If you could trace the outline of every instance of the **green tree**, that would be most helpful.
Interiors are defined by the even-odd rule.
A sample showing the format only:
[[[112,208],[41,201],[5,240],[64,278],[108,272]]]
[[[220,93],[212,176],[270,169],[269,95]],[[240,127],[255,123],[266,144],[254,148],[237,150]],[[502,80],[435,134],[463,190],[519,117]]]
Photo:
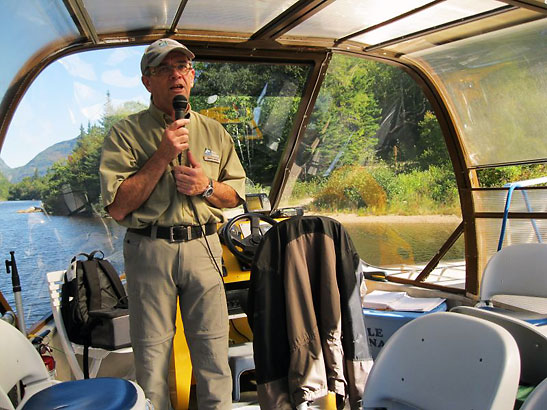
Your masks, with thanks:
[[[309,70],[309,66],[305,65],[211,63],[212,62],[196,62],[196,78],[191,99],[192,109],[214,117],[215,110],[222,108],[218,120],[223,124],[234,140],[237,152],[249,178],[255,183],[268,185],[272,181],[288,137]],[[260,111],[258,124],[253,123],[255,116]],[[259,128],[262,135],[258,137],[254,128]]]
[[[382,120],[377,134],[378,140],[377,148],[379,157],[390,163],[397,161],[413,161],[419,154],[420,123],[428,111],[432,112],[432,108],[423,91],[413,79],[401,68],[385,64],[373,63],[369,71],[374,96],[381,111]]]
[[[315,175],[328,175],[332,169],[348,165],[361,164],[369,164],[374,162],[377,139],[375,135],[379,126],[380,110],[374,95],[370,72],[375,63],[368,61],[335,54],[330,62],[329,74],[325,79],[314,110],[305,137],[299,160],[303,163],[312,155],[317,168]]]
[[[500,187],[508,183],[521,181],[543,177],[547,174],[547,163],[541,163],[539,164],[518,165],[481,169],[477,171],[479,182],[481,187]],[[546,184],[540,184],[544,186]]]
[[[113,124],[131,114],[136,113],[143,110],[147,108],[144,104],[134,101],[127,101],[120,106],[115,108],[110,105],[105,105],[105,114],[101,119],[99,123],[105,133],[108,133]]]
[[[10,185],[7,197],[8,200],[33,200],[40,199],[42,195],[42,191],[46,188],[45,187],[43,179],[38,176],[37,169],[32,177],[26,177],[22,179],[19,183]]]
[[[4,174],[0,172],[0,200],[7,200],[8,198],[9,193],[10,183],[4,175]]]
[[[435,116],[431,111],[427,111],[424,116],[422,121],[418,122],[419,130],[419,138],[416,142],[417,156],[418,163],[423,170],[428,169],[431,165],[452,170],[452,165],[448,153],[444,139],[438,122]]]
[[[134,102],[126,103],[116,109],[109,104],[109,95],[107,95],[107,103],[105,107],[105,113],[97,125],[88,124],[86,132],[82,127],[75,148],[66,160],[55,163],[43,178],[45,188],[41,192],[41,198],[47,210],[54,213],[60,197],[67,189],[73,192],[85,192],[88,200],[92,206],[98,203],[100,199],[100,192],[99,167],[102,145],[105,137],[114,123],[130,114],[141,110],[145,108],[142,104]]]

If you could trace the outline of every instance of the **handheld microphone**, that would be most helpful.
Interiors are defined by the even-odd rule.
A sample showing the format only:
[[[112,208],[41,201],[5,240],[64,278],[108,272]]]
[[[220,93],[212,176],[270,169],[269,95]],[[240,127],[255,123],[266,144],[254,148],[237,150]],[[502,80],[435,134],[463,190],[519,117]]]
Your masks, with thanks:
[[[186,119],[190,117],[190,113],[186,111],[188,107],[188,102],[187,98],[183,95],[176,95],[173,100],[172,104],[175,112],[175,120],[184,118]],[[182,164],[182,153],[179,153],[178,157],[179,161],[179,164]]]

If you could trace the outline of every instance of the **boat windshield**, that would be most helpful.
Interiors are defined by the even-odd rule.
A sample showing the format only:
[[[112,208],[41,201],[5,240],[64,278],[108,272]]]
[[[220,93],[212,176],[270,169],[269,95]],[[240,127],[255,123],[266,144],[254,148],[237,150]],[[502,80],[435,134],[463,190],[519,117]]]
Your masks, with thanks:
[[[341,54],[332,58],[306,130],[295,153],[288,179],[283,191],[280,207],[303,207],[307,213],[325,214],[339,220],[350,233],[362,259],[376,267],[415,270],[428,262],[461,222],[458,193],[454,173],[438,121],[428,100],[416,82],[403,69],[383,63]],[[463,262],[463,241],[459,241],[446,256],[446,260],[454,264]]]
[[[269,192],[287,142],[288,136],[293,126],[305,84],[310,72],[310,65],[282,64],[266,64],[223,62],[199,62],[195,63],[196,77],[191,99],[192,109],[217,120],[223,125],[233,138],[240,159],[245,169],[248,181],[247,193]]]
[[[13,250],[23,283],[23,292],[29,323],[34,323],[49,311],[45,272],[66,269],[71,258],[81,252],[88,253],[96,249],[102,250],[119,272],[123,272],[122,242],[125,230],[106,215],[101,201],[98,168],[102,142],[113,123],[130,114],[148,108],[149,96],[140,80],[140,60],[144,46],[84,52],[68,56],[48,66],[30,87],[16,112],[2,151],[5,201],[0,203],[0,230],[3,250]],[[220,122],[230,134],[247,175],[246,192],[251,193],[269,193],[283,153],[312,65],[308,63],[294,63],[290,64],[213,61],[194,61],[196,77],[190,100],[192,109]],[[10,277],[4,274],[0,278],[0,289],[13,307]]]

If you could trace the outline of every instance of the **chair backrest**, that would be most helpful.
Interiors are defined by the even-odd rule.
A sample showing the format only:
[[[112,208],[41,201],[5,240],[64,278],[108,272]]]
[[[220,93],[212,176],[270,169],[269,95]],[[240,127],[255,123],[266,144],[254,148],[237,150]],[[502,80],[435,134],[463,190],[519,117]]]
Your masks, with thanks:
[[[465,315],[447,312],[426,314],[405,324],[391,336],[377,357],[366,384],[364,396],[364,407],[415,408],[426,410],[496,409],[498,410],[513,409],[519,381],[520,363],[518,348],[515,341],[507,331],[496,324]]]
[[[44,403],[50,404],[50,408],[84,408],[105,408],[92,406],[96,401],[92,400],[92,396],[104,396],[103,390],[98,390],[96,386],[108,387],[115,382],[115,389],[109,388],[107,398],[111,408],[127,408],[125,400],[134,403],[130,409],[149,409],[143,390],[136,383],[132,382],[135,392],[127,388],[127,384],[121,383],[121,379],[105,378],[90,380],[84,380],[62,383],[58,389],[48,389],[47,392],[37,393],[59,382],[49,378],[49,373],[36,349],[28,339],[16,328],[4,321],[0,320],[0,409],[14,410],[14,407],[8,396],[8,392],[21,380],[25,386],[25,394],[16,409],[28,408],[27,403],[32,408],[45,408]],[[120,387],[123,387],[121,396],[112,397],[120,392]],[[89,396],[85,396],[84,392],[90,392]],[[30,405],[30,400],[34,400],[34,404]],[[111,405],[116,402],[119,406]],[[56,403],[53,407],[50,403]],[[100,401],[103,405],[105,401]]]
[[[521,405],[520,410],[542,410],[547,409],[547,378],[538,385],[526,399],[522,406]]]
[[[516,244],[503,248],[491,257],[483,273],[480,289],[480,297],[481,301],[490,301],[494,295],[516,295],[542,297],[547,297],[547,244],[543,243],[527,243],[525,244]]]
[[[13,408],[10,402],[4,402],[7,398],[7,393],[21,380],[26,384],[30,384],[49,379],[49,374],[38,352],[26,337],[15,327],[4,321],[0,320],[0,408]]]
[[[47,273],[48,291],[49,291],[50,303],[58,335],[66,357],[72,372],[75,378],[80,380],[84,378],[83,372],[79,364],[73,349],[72,344],[68,338],[64,324],[60,308],[61,302],[61,289],[64,282],[64,277],[65,271],[55,271]]]
[[[484,319],[497,324],[506,329],[513,337],[518,345],[521,361],[521,371],[520,382],[523,384],[534,385],[538,384],[547,377],[547,336],[535,326],[530,324],[523,320],[502,314],[479,308],[464,306],[459,306],[451,309],[451,312],[461,313]]]

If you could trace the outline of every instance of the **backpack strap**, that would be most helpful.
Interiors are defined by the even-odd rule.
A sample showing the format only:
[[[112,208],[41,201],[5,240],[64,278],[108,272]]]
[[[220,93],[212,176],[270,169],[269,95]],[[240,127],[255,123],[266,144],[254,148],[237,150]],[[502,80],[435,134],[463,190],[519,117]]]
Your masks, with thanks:
[[[76,295],[78,291],[78,285],[76,280],[73,280],[69,281],[67,277],[67,273],[65,271],[64,276],[63,287],[61,293],[61,300],[65,299],[68,304],[68,300]]]
[[[83,273],[83,280],[87,282],[91,291],[88,293],[89,301],[89,306],[88,311],[101,309],[101,298],[100,283],[97,270],[97,266],[92,256],[96,251],[95,251],[90,254],[80,253],[73,259],[76,260],[78,256],[85,256],[88,260],[81,261]],[[90,329],[95,326],[91,322],[87,325],[89,326],[89,331],[85,337],[83,353],[83,371],[84,379],[89,379],[89,361],[90,333]]]
[[[127,296],[125,290],[121,281],[117,273],[114,268],[109,261],[100,259],[97,261],[103,270],[108,276],[115,292],[117,293],[119,307],[127,307]]]
[[[89,311],[95,310],[99,310],[101,307],[101,292],[100,283],[98,275],[97,266],[96,261],[90,260],[82,261],[82,265],[84,276],[84,280],[87,280],[88,285],[90,290],[88,293],[89,302],[88,300]]]
[[[100,250],[93,250],[88,256],[88,260],[96,260],[103,270],[108,276],[110,280],[119,299],[127,298],[125,290],[118,275],[118,274],[110,262],[104,259],[104,253]],[[101,255],[100,257],[94,256],[100,253]]]
[[[88,339],[84,344],[83,359],[82,364],[83,362],[83,371],[84,379],[89,379],[89,349],[90,345]]]

